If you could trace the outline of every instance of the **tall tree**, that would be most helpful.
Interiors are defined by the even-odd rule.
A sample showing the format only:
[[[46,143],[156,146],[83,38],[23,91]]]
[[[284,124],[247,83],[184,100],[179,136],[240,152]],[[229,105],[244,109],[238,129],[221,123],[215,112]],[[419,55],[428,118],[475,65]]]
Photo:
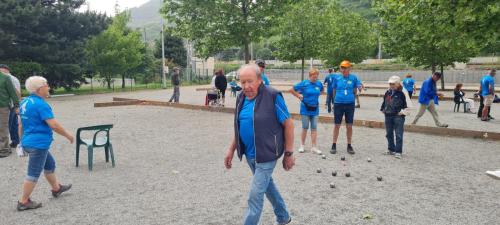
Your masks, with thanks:
[[[429,66],[434,73],[439,66],[442,72],[443,67],[451,65],[455,62],[467,62],[469,58],[477,55],[480,50],[493,39],[496,32],[498,41],[498,13],[500,7],[498,1],[483,1],[477,2],[457,0],[452,1],[438,0],[410,1],[386,0],[375,0],[375,7],[385,23],[382,32],[388,50],[396,54],[405,61],[418,66]],[[441,88],[444,89],[444,76],[441,80]],[[477,13],[470,10],[477,9]]]
[[[248,63],[250,59],[250,52],[249,45],[253,42],[258,42],[261,38],[270,36],[269,29],[273,27],[277,21],[276,18],[284,13],[287,7],[292,0],[251,0],[213,1],[185,0],[183,1],[174,0],[165,0],[162,11],[168,22],[175,25],[174,34],[186,38],[195,42],[194,46],[197,52],[201,57],[206,58],[224,49],[235,46],[240,46],[244,48],[245,56],[245,61]]]
[[[376,42],[375,34],[371,25],[367,20],[360,15],[344,9],[339,9],[339,6],[335,4],[331,4],[327,12],[324,16],[324,20],[328,22],[324,28],[324,35],[321,35],[322,48],[320,50],[320,58],[323,59],[326,65],[333,66],[339,65],[342,60],[350,60],[351,62],[358,63],[369,57],[374,49]]]
[[[170,32],[164,32],[164,44],[165,56],[166,60],[173,63],[178,66],[182,67],[186,67],[187,63],[186,61],[187,57],[187,52],[182,39],[174,36],[172,36]],[[155,51],[154,53],[156,58],[162,58],[162,52],[161,40],[155,40]]]
[[[85,0],[50,0],[40,1],[18,0],[2,0],[0,4],[0,54],[0,60],[15,64],[24,65],[23,62],[33,62],[42,65],[39,71],[32,71],[46,77],[53,88],[62,87],[69,89],[78,86],[83,82],[82,71],[81,67],[85,60],[84,49],[85,41],[90,37],[99,33],[106,28],[110,20],[104,15],[93,12],[78,12],[77,9],[83,4]],[[20,78],[24,79],[32,73],[26,73]]]
[[[286,61],[295,62],[300,59],[302,63],[302,70],[301,79],[304,80],[304,75],[305,59],[313,57],[318,57],[323,44],[319,41],[325,38],[320,37],[325,34],[325,29],[327,25],[327,21],[323,18],[330,8],[328,6],[328,2],[323,0],[315,0],[313,1],[305,1],[292,5],[288,11],[280,18],[276,29],[281,38],[276,42],[277,50],[275,54],[278,58]]]
[[[116,75],[122,75],[122,88],[125,88],[125,78],[127,74],[138,67],[143,59],[145,46],[142,41],[140,33],[136,31],[132,31],[126,27],[126,25],[130,17],[127,11],[115,16],[111,25],[105,31],[89,40],[87,44],[86,51],[87,57],[94,70],[104,77],[107,82],[109,88],[111,88],[111,80]]]

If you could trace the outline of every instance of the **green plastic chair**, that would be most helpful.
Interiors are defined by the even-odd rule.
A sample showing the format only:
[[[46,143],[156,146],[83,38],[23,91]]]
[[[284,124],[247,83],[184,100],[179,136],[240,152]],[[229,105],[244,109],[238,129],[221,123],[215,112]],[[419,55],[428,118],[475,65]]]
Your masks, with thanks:
[[[104,147],[105,152],[105,156],[106,162],[109,162],[109,158],[111,155],[112,167],[115,167],[115,163],[113,149],[112,145],[110,141],[110,137],[109,133],[111,128],[113,128],[112,124],[108,125],[101,125],[86,127],[82,127],[77,129],[76,148],[76,167],[80,166],[79,165],[79,161],[80,145],[84,145],[87,146],[88,154],[88,165],[89,171],[92,171],[93,161],[93,148]],[[82,139],[80,136],[82,131],[95,131],[92,139]],[[106,133],[105,137],[101,137],[97,136],[101,133]]]

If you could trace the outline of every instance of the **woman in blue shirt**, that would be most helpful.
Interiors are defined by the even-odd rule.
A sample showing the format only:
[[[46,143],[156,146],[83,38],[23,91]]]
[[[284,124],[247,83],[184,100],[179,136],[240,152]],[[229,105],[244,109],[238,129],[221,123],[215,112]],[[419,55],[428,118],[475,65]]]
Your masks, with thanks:
[[[31,95],[23,100],[20,105],[20,115],[21,119],[20,132],[22,134],[21,145],[25,152],[29,155],[27,175],[22,186],[23,192],[21,200],[17,203],[17,210],[21,211],[39,208],[43,204],[31,201],[30,197],[43,169],[45,177],[52,188],[52,193],[53,197],[58,197],[64,192],[71,188],[71,184],[67,185],[61,185],[58,181],[55,175],[55,163],[54,159],[49,151],[53,138],[53,131],[67,138],[72,144],[75,138],[65,130],[55,119],[51,108],[45,100],[49,97],[49,87],[45,78],[38,76],[32,76],[26,80],[26,88]]]
[[[319,154],[323,153],[317,148],[317,141],[316,143],[317,135],[317,123],[319,112],[319,97],[323,91],[323,87],[322,83],[318,80],[319,72],[316,68],[309,71],[309,80],[305,80],[299,83],[295,84],[293,88],[290,90],[293,95],[298,98],[301,102],[300,113],[302,117],[302,126],[301,145],[299,149],[299,152],[303,153],[308,129],[311,128],[311,136],[312,146],[311,151],[314,153]]]
[[[412,98],[413,94],[416,89],[415,85],[415,81],[412,77],[412,75],[408,73],[406,76],[406,78],[402,80],[403,86],[408,92],[409,97]]]

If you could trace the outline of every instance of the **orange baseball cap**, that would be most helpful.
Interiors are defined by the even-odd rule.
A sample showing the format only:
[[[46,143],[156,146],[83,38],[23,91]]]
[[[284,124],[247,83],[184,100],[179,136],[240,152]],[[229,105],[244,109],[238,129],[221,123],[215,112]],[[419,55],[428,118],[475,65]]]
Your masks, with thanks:
[[[340,67],[344,67],[349,68],[347,67],[352,67],[352,64],[349,62],[351,61],[345,60],[341,62]]]

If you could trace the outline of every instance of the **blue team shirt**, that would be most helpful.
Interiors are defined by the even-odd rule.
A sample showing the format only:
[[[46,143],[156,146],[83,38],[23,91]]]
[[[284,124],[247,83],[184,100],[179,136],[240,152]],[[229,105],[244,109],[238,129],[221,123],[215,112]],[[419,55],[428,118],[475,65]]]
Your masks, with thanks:
[[[328,74],[330,75],[326,76],[324,82],[327,86],[327,93],[333,93],[333,89],[332,84],[334,80],[334,77],[338,75],[336,74]]]
[[[254,159],[255,157],[254,133],[253,118],[254,114],[255,98],[251,100],[245,98],[242,108],[239,114],[239,130],[240,138],[243,143],[245,147],[245,154],[248,159]],[[278,119],[282,125],[286,120],[290,118],[290,115],[284,100],[282,96],[278,95],[275,101],[275,112]]]
[[[334,103],[341,104],[354,104],[355,100],[354,90],[361,87],[361,83],[359,79],[355,75],[351,74],[350,73],[348,77],[344,77],[344,75],[341,75],[335,76],[334,80],[332,84],[332,87],[335,91],[335,96]]]
[[[436,105],[438,104],[438,100],[436,84],[433,80],[431,76],[430,78],[426,79],[422,84],[419,95],[419,103],[425,105],[429,105],[429,103],[432,99]]]
[[[489,75],[485,75],[481,80],[481,87],[482,91],[481,92],[481,96],[483,96],[483,97],[488,95],[492,95],[494,92],[495,81],[493,77]],[[490,93],[489,91],[489,87],[491,84],[493,91],[493,93]]]
[[[24,148],[33,148],[41,150],[48,150],[53,140],[53,133],[51,129],[46,122],[46,120],[55,118],[51,108],[46,101],[38,96],[34,95],[30,95],[21,102],[20,107],[20,114],[23,130],[23,134],[21,142]]]
[[[265,73],[266,72],[262,72],[261,77],[263,81],[265,86],[269,86],[270,84],[270,82]]]
[[[320,81],[312,82],[309,80],[305,80],[301,82],[294,85],[294,90],[299,93],[303,95],[303,102],[301,102],[300,107],[300,114],[303,115],[315,116],[319,115],[319,97],[324,88],[321,82]],[[314,111],[308,111],[305,105],[304,106],[304,102],[309,105],[312,106],[318,106],[316,110]]]
[[[402,81],[404,88],[408,91],[414,91],[415,80],[411,78],[406,78]]]

